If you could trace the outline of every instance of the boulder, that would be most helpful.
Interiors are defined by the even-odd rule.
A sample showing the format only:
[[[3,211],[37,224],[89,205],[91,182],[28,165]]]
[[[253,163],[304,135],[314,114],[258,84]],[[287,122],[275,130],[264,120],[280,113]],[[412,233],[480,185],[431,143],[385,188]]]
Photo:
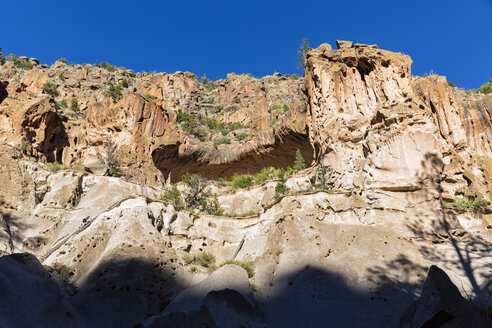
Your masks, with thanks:
[[[436,266],[432,265],[429,270],[428,275],[423,287],[422,292],[413,317],[411,326],[412,328],[429,327],[487,327],[489,326],[485,318],[471,303],[464,299],[458,289],[451,281],[448,276],[443,270]]]
[[[208,327],[228,327],[259,326],[263,324],[263,316],[253,303],[251,295],[247,271],[236,265],[225,265],[201,282],[185,290],[176,297],[164,310],[160,315],[154,316],[147,319],[144,324],[145,327],[162,327],[158,324],[166,322],[172,319],[176,327],[185,327],[187,323],[194,327],[201,323]]]
[[[350,41],[336,40],[336,44],[338,49],[347,48],[352,48],[354,44],[354,42],[352,41]]]
[[[66,292],[58,283],[53,280],[34,255],[25,253],[4,256],[0,258],[0,303],[0,320],[2,328],[43,327],[80,327],[76,310],[70,303]]]
[[[36,58],[31,58],[30,57],[29,62],[34,65],[39,65],[40,63],[40,61]]]

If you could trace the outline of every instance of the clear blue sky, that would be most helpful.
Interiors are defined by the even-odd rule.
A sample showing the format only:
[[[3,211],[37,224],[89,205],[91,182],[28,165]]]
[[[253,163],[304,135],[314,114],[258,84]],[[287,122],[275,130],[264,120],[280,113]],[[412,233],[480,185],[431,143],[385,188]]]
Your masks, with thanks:
[[[224,78],[228,72],[245,73],[262,76],[274,73],[299,73],[296,69],[297,50],[302,38],[308,38],[313,48],[326,41],[334,46],[336,39],[352,40],[360,43],[377,44],[382,48],[406,53],[414,59],[413,74],[419,75],[431,71],[443,75],[461,87],[475,88],[492,78],[492,0],[424,0],[384,1],[380,0],[304,1],[233,0],[215,1],[173,0],[151,1],[143,0],[97,1],[11,0],[0,3],[1,21],[0,46],[6,54],[11,53],[39,58],[41,62],[50,64],[60,57],[66,57],[69,63],[96,63],[104,61],[138,71],[190,71],[201,77],[204,73],[211,79]]]

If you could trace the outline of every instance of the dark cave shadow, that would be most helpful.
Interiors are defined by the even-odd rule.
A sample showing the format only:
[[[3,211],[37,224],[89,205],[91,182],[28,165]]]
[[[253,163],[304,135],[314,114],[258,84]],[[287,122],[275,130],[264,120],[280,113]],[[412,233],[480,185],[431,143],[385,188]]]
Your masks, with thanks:
[[[101,262],[77,287],[75,294],[71,297],[73,302],[79,310],[82,316],[83,327],[132,327],[136,324],[143,321],[150,316],[161,312],[177,294],[185,288],[177,275],[176,268],[180,265],[175,261],[164,260],[153,262],[139,258],[131,258],[122,260]]]
[[[270,143],[262,143],[261,139],[257,141],[259,143],[256,148],[251,148],[239,156],[233,153],[239,149],[216,149],[210,146],[204,146],[204,149],[197,148],[188,154],[181,154],[179,150],[185,146],[180,143],[160,146],[153,150],[152,155],[152,160],[155,166],[162,172],[165,179],[170,178],[172,183],[176,183],[180,181],[182,176],[186,173],[202,175],[210,180],[229,179],[235,174],[254,174],[262,170],[262,168],[272,166],[276,168],[287,169],[288,166],[292,166],[296,156],[296,150],[299,149],[304,157],[306,163],[311,163],[314,159],[314,149],[310,143],[308,135],[295,132],[291,132],[281,136],[278,135],[274,136]]]
[[[400,327],[410,322],[414,308],[422,287],[421,283],[413,283],[406,281],[395,281],[385,277],[384,273],[375,268],[373,273],[374,279],[363,283],[376,287],[362,289],[351,286],[343,275],[315,266],[306,268],[281,277],[277,280],[282,287],[266,300],[260,303],[261,308],[267,309],[267,320],[270,327]],[[411,262],[401,257],[395,264],[399,261],[410,270],[414,267]]]

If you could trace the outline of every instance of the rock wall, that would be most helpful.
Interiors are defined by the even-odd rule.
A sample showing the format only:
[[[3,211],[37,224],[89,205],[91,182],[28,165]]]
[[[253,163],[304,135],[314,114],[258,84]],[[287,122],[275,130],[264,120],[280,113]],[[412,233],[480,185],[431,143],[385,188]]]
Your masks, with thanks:
[[[292,164],[297,149],[301,150],[308,161],[312,161],[313,153],[306,127],[306,106],[303,91],[303,80],[294,75],[284,76],[278,74],[259,79],[248,75],[229,74],[225,80],[199,82],[197,77],[189,72],[169,74],[139,73],[120,69],[108,70],[92,65],[67,65],[60,61],[49,67],[33,62],[34,68],[27,71],[16,68],[12,62],[8,62],[0,68],[2,84],[0,95],[4,116],[0,115],[8,141],[36,143],[30,154],[49,162],[57,161],[75,167],[80,167],[97,174],[106,174],[112,164],[108,159],[108,143],[117,155],[120,169],[126,177],[139,183],[161,185],[166,181],[178,181],[185,172],[200,173],[210,178],[227,178],[236,173],[253,173],[265,166],[287,167]],[[198,137],[186,129],[177,116],[179,110],[195,118],[192,129],[201,131],[204,136]],[[13,116],[21,108],[29,113],[25,124],[30,126],[30,131],[13,128],[23,120]],[[50,107],[51,113],[38,124],[31,112],[39,107],[43,109]],[[42,87],[48,80],[57,86],[58,95],[45,95]],[[25,107],[30,102],[40,101],[44,99],[42,104]],[[70,108],[75,99],[78,106]],[[14,131],[8,136],[7,131]]]
[[[310,138],[316,149],[316,159],[323,166],[327,166],[339,188],[352,189],[413,190],[428,179],[446,180],[458,184],[466,184],[468,170],[476,173],[474,180],[490,179],[491,136],[492,130],[490,96],[468,96],[463,92],[448,86],[444,76],[415,77],[411,75],[411,59],[406,55],[382,50],[375,46],[357,44],[334,50],[326,43],[307,54],[305,76],[310,115]],[[445,197],[472,195],[490,200],[490,191],[485,188],[463,189],[446,186]],[[440,175],[444,169],[444,179]]]

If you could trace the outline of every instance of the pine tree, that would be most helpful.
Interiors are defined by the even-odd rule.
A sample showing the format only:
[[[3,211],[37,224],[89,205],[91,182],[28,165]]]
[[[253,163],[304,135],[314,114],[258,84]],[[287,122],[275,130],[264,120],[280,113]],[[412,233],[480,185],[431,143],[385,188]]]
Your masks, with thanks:
[[[307,167],[303,156],[299,149],[297,149],[296,154],[296,158],[293,165],[293,169],[296,171],[299,171]]]

